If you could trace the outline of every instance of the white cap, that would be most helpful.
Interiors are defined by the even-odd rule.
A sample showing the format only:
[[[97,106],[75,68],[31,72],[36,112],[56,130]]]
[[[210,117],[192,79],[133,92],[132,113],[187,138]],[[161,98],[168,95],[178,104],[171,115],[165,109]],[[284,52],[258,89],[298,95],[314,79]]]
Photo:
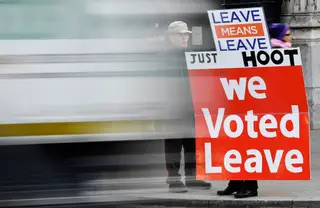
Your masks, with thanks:
[[[190,32],[186,23],[182,21],[174,21],[176,22],[172,22],[168,27],[168,33],[192,33],[191,30]]]

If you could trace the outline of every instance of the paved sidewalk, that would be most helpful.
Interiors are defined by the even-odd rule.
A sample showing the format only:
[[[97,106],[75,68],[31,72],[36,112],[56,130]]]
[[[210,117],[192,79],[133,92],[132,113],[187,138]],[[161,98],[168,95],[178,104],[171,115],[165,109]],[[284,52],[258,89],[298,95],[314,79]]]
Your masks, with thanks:
[[[172,205],[180,205],[193,204],[197,206],[201,205],[206,206],[212,205],[213,207],[219,205],[252,205],[253,207],[268,206],[272,207],[276,206],[295,207],[306,207],[310,206],[315,207],[320,207],[320,130],[311,132],[311,181],[259,181],[259,195],[260,196],[246,199],[235,199],[229,196],[227,197],[216,196],[216,191],[225,188],[227,184],[227,181],[212,181],[212,190],[192,190],[187,193],[179,194],[174,194],[168,193],[168,189],[165,185],[164,178],[153,178],[143,182],[153,187],[154,188],[141,188],[130,190],[121,190],[118,192],[112,191],[90,192],[86,194],[93,195],[109,196],[112,194],[120,194],[124,196],[136,197],[140,199],[144,199],[150,201],[158,199],[153,203]],[[139,184],[140,188],[141,183],[136,181],[132,183]],[[105,181],[109,185],[111,184]]]
[[[228,181],[212,181],[212,190],[191,190],[187,193],[179,194],[168,193],[168,188],[165,182],[165,178],[156,176],[147,178],[107,179],[103,175],[100,179],[89,181],[83,185],[82,191],[69,197],[62,197],[38,198],[0,201],[0,207],[14,206],[29,205],[33,206],[38,205],[63,203],[64,204],[93,203],[91,204],[103,203],[107,204],[124,203],[130,204],[137,203],[141,205],[141,207],[164,206],[195,207],[276,207],[320,207],[320,130],[311,132],[311,152],[312,156],[311,161],[312,179],[309,181],[259,181],[259,196],[245,199],[235,199],[231,196],[225,197],[216,196],[216,191],[226,187]],[[161,169],[160,175],[165,175],[165,170]],[[159,175],[159,170],[154,170]]]

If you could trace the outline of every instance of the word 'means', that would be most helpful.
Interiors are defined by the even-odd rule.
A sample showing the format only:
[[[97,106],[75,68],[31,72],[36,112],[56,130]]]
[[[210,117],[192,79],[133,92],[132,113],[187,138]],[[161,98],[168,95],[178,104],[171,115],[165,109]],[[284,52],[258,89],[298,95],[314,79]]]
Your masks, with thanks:
[[[238,37],[253,36],[259,36],[259,28],[261,31],[261,24],[242,24],[238,25],[233,25],[215,26],[218,38]]]
[[[245,115],[244,120],[237,114],[225,116],[225,108],[219,108],[217,113],[210,112],[208,108],[202,108],[202,112],[204,116],[210,137],[213,138],[218,138],[222,127],[227,137],[234,138],[240,137],[243,133],[246,125],[247,133],[250,138],[258,138],[258,131],[263,136],[267,138],[273,138],[277,137],[277,129],[280,128],[281,133],[288,138],[299,138],[300,133],[299,118],[299,109],[297,105],[292,105],[291,107],[292,113],[285,114],[279,122],[274,115],[270,114],[263,115],[261,118],[254,114],[254,110],[248,110]],[[241,77],[239,81],[234,79],[228,80],[225,78],[219,78],[228,100],[234,100],[236,94],[239,100],[245,100],[246,88],[247,86],[248,91],[251,96],[256,99],[264,99],[267,97],[264,91],[267,89],[265,81],[261,77],[257,76],[255,77],[251,77],[247,83],[247,77]],[[290,121],[293,125],[293,129],[289,130],[287,128],[287,123]],[[259,123],[259,129],[257,132],[254,128],[255,122]],[[235,130],[231,128],[231,123],[236,122],[236,128]],[[211,115],[217,115],[214,124]]]

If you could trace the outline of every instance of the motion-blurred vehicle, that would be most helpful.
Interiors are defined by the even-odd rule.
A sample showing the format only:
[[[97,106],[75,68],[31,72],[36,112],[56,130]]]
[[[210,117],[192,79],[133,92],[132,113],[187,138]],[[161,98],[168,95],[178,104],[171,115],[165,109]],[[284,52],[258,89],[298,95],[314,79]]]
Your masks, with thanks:
[[[163,138],[189,137],[193,135],[191,124],[183,118],[186,113],[185,104],[179,97],[187,91],[180,84],[187,81],[184,77],[175,72],[175,66],[170,70],[162,68],[163,60],[158,58],[163,49],[163,41],[168,24],[176,20],[185,20],[193,32],[190,44],[190,50],[213,50],[214,46],[206,11],[228,5],[227,1],[191,0],[187,1],[159,0],[25,0],[0,0],[0,165],[4,167],[0,173],[0,185],[1,199],[30,197],[48,197],[48,192],[41,191],[55,189],[60,197],[68,194],[60,190],[72,189],[79,190],[83,182],[110,175],[106,171],[122,170],[126,166],[130,167],[134,166],[140,171],[127,177],[145,177],[147,168],[154,165],[162,171],[153,171],[161,175],[164,170],[163,145]],[[124,171],[118,177],[122,177],[131,171]],[[15,198],[11,193],[19,193]]]

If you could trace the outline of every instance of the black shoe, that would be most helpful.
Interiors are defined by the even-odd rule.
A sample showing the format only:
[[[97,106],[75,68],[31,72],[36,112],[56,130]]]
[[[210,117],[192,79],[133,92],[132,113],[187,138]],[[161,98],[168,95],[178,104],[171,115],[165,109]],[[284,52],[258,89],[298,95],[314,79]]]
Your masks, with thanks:
[[[186,183],[187,188],[191,188],[204,189],[210,189],[211,187],[211,183],[209,183],[204,181],[198,180],[187,180]]]
[[[242,190],[238,192],[237,192],[234,197],[237,198],[245,198],[258,196],[258,194],[257,190]]]
[[[235,194],[233,193],[237,192],[237,189],[234,188],[230,186],[228,186],[225,190],[221,190],[217,191],[217,195],[223,196],[230,195]]]
[[[178,182],[170,183],[169,186],[169,192],[174,193],[183,193],[187,192],[187,190],[185,186],[181,181],[176,181]]]

